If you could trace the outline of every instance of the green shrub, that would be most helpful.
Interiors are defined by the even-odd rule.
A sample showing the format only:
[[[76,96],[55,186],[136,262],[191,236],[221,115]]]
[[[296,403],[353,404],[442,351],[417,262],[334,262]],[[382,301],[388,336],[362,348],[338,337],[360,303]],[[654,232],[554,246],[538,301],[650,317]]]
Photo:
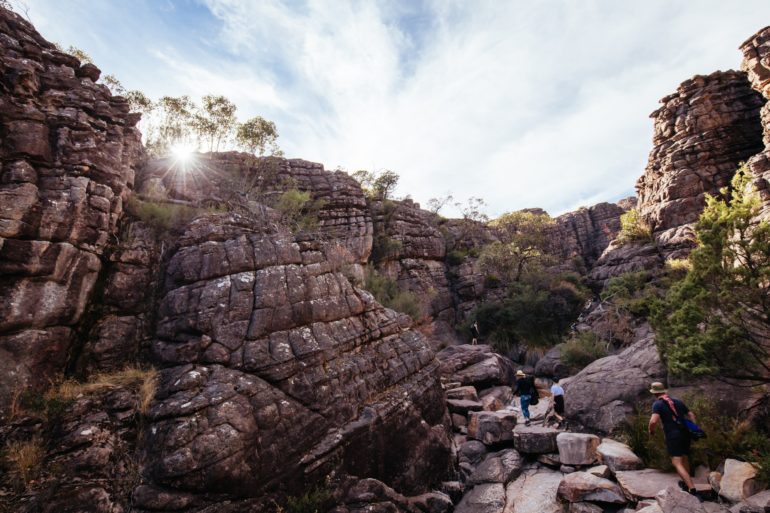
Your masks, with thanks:
[[[711,469],[715,469],[727,458],[740,459],[760,464],[758,478],[765,483],[770,482],[770,441],[765,433],[760,432],[748,423],[733,416],[725,415],[716,403],[703,395],[686,395],[681,398],[695,414],[699,425],[707,433],[707,437],[693,443],[690,460],[693,468],[699,465],[705,465]],[[629,418],[621,433],[625,440],[648,467],[669,471],[673,468],[665,448],[665,444],[661,427],[657,429],[654,437],[649,436],[647,430],[653,399],[637,405],[635,414]]]
[[[601,340],[594,332],[587,331],[579,333],[564,344],[561,353],[563,362],[572,369],[579,370],[585,367],[594,361],[607,355],[607,350],[606,343]]]
[[[446,256],[446,261],[448,265],[456,266],[462,264],[469,252],[459,249],[455,249],[448,252]]]
[[[652,228],[636,209],[631,209],[620,216],[621,229],[617,237],[618,242],[625,244],[633,242],[653,242]]]
[[[321,200],[313,200],[310,191],[301,191],[295,187],[291,187],[279,195],[277,199],[273,202],[272,207],[281,213],[283,222],[293,231],[309,231],[317,228],[319,221],[319,212],[325,203]]]
[[[379,273],[370,264],[365,271],[365,279],[364,288],[370,292],[380,304],[386,307],[408,315],[415,320],[419,320],[422,316],[422,310],[420,300],[417,294],[411,291],[400,289],[396,281]]]
[[[213,209],[207,209],[172,203],[141,200],[133,195],[129,200],[127,206],[128,213],[137,218],[146,224],[159,234],[166,233],[182,229],[195,218],[203,214],[216,212],[219,210]]]
[[[402,243],[385,235],[379,235],[374,238],[372,250],[372,260],[375,262],[382,262],[397,257],[402,247]]]
[[[508,297],[501,301],[481,303],[472,317],[478,322],[481,335],[488,340],[502,353],[508,352],[513,346],[523,343],[531,347],[551,347],[561,342],[563,336],[577,317],[588,295],[587,291],[562,275],[543,275],[534,280],[534,275],[530,275],[526,282],[511,283]]]
[[[317,487],[312,489],[300,496],[291,496],[286,498],[286,513],[324,513],[334,505],[333,496],[332,492],[327,488]]]

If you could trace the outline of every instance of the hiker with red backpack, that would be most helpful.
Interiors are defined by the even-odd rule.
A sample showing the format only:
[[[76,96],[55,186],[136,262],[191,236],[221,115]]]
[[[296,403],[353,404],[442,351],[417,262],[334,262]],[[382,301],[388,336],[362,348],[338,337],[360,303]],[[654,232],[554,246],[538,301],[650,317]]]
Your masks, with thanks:
[[[670,397],[663,383],[653,382],[649,391],[657,398],[652,407],[652,413],[648,427],[649,434],[652,436],[658,424],[662,423],[667,451],[678,474],[683,479],[678,483],[682,489],[692,494],[696,494],[695,486],[690,475],[689,457],[691,441],[706,436],[695,423],[696,421],[695,415],[681,400]]]

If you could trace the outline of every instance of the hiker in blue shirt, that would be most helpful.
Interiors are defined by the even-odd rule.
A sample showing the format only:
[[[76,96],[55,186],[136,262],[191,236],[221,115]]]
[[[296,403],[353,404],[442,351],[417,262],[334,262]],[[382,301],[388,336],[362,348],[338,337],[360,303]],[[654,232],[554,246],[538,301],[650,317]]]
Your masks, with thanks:
[[[691,440],[690,434],[686,427],[682,425],[683,419],[687,418],[693,422],[696,422],[695,416],[682,401],[669,397],[665,386],[659,382],[653,382],[649,391],[657,398],[652,407],[652,413],[648,427],[649,434],[652,436],[657,425],[662,423],[667,451],[678,474],[683,479],[678,483],[682,489],[692,494],[696,492],[690,473],[689,457]]]

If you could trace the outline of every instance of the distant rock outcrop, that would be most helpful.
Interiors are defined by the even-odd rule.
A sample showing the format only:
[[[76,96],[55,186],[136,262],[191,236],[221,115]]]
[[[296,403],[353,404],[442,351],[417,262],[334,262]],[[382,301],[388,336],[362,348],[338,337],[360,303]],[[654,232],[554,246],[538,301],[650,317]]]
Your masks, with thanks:
[[[614,240],[599,258],[590,274],[592,280],[604,284],[609,278],[631,271],[657,268],[668,258],[682,258],[694,247],[693,225],[705,207],[705,194],[717,194],[720,188],[728,185],[740,163],[762,149],[760,109],[764,103],[762,97],[751,89],[745,73],[734,71],[718,72],[705,76],[698,75],[682,83],[675,93],[662,99],[662,106],[650,115],[654,121],[653,147],[644,173],[637,182],[638,201],[635,207],[651,229],[651,240],[623,244]]]
[[[765,27],[741,45],[740,49],[744,54],[742,68],[747,74],[753,88],[763,95],[765,99],[770,99],[770,27]],[[770,101],[764,105],[761,111],[761,119],[763,130],[764,151],[756,155],[749,160],[748,165],[755,178],[754,183],[760,193],[763,203],[762,218],[770,220]]]
[[[21,17],[0,7],[0,133],[3,139],[0,148],[0,375],[0,410],[5,411],[13,395],[30,387],[38,390],[62,374],[74,348],[77,330],[90,301],[134,181],[134,174],[143,157],[139,131],[134,128],[139,116],[130,113],[126,99],[112,96],[105,85],[94,83],[101,72],[91,64],[82,65],[77,59],[60,51],[46,41]]]
[[[666,254],[691,247],[693,241],[685,227],[697,220],[705,204],[705,194],[717,194],[720,188],[728,185],[739,164],[762,149],[759,111],[764,102],[761,96],[752,90],[744,72],[728,71],[696,76],[682,83],[675,93],[662,99],[662,106],[651,115],[654,121],[653,146],[645,172],[637,183],[639,201],[637,207],[641,215],[651,226],[656,239]]]
[[[555,240],[560,258],[564,263],[569,263],[585,271],[591,268],[620,230],[620,216],[634,204],[634,198],[629,198],[618,204],[602,203],[589,207],[584,207],[557,217],[556,220],[558,235]],[[577,259],[577,262],[570,262],[570,259]]]

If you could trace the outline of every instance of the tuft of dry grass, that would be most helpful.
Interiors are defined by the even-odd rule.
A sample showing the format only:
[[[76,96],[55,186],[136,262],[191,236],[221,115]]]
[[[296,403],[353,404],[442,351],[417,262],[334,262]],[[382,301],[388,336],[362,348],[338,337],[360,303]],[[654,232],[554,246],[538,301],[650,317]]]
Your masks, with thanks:
[[[7,445],[5,452],[5,461],[11,475],[15,476],[23,487],[27,488],[32,481],[37,478],[40,472],[45,454],[45,449],[42,442],[39,438],[34,438],[30,440],[12,442]]]
[[[47,392],[45,396],[47,401],[71,401],[84,395],[102,392],[117,388],[133,388],[137,394],[137,407],[140,413],[146,414],[155,395],[157,387],[157,371],[153,369],[146,369],[130,366],[115,372],[95,374],[88,382],[81,383],[74,380],[67,380]]]

